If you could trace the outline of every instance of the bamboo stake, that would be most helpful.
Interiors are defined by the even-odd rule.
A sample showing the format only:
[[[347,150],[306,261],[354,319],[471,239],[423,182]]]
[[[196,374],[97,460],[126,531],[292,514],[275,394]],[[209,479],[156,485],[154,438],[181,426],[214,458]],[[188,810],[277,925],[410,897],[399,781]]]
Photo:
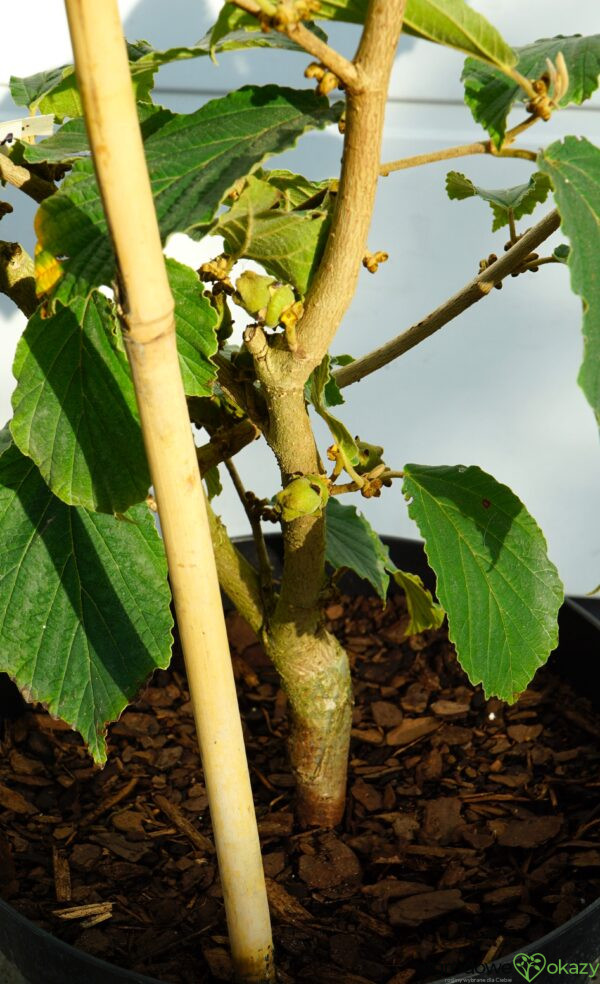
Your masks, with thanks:
[[[177,357],[173,309],[133,95],[130,74],[116,0],[65,0],[79,86],[98,180],[119,267],[125,339],[135,387],[145,445],[161,523],[203,765],[223,889],[233,961],[239,981],[264,984],[274,980],[271,932],[258,835],[227,638],[201,482]]]

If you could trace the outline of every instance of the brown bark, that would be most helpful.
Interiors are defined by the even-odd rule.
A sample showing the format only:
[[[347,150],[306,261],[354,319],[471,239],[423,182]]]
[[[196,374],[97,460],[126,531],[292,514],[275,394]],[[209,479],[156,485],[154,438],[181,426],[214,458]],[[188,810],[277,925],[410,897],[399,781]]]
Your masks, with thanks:
[[[290,732],[288,747],[291,767],[296,781],[296,811],[299,822],[304,826],[332,827],[341,822],[345,809],[346,783],[353,699],[350,670],[346,652],[335,638],[321,627],[297,619],[276,627],[267,639],[267,650],[280,675],[288,701]]]

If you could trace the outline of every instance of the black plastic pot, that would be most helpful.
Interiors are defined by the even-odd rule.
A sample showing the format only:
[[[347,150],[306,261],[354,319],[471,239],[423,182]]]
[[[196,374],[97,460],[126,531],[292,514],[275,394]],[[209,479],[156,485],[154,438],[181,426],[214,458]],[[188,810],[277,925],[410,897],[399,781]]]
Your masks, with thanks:
[[[162,984],[156,979],[121,969],[62,942],[37,927],[0,899],[0,951],[16,965],[30,984]],[[588,967],[600,961],[600,898],[567,923],[521,950],[520,954],[544,956],[544,969],[536,973],[537,965],[526,977],[527,969],[521,961],[522,971],[517,970],[513,962],[518,953],[500,958],[488,966],[468,969],[435,984],[451,984],[463,980],[519,984],[525,979],[545,984],[561,981],[582,984],[589,979]],[[578,691],[598,700],[600,668],[600,602],[590,603],[588,599],[567,599],[559,616],[560,636],[559,647],[551,658],[554,668],[573,684]],[[415,541],[392,538],[383,538],[390,547],[392,558],[401,568],[419,573],[428,586],[433,587],[434,577],[427,564],[422,545]],[[12,717],[15,713],[14,698],[0,690],[0,716]],[[350,575],[342,586],[351,593],[365,593],[365,583]],[[267,538],[276,566],[281,553],[281,538],[275,534]],[[252,557],[253,543],[245,538],[237,542],[244,553]]]

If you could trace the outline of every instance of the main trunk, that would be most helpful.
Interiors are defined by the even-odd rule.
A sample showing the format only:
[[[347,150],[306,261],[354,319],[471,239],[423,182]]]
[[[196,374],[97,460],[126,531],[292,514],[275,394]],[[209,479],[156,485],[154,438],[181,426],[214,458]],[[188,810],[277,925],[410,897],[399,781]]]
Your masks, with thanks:
[[[289,757],[296,783],[297,806],[296,811],[300,823],[306,826],[332,827],[339,823],[344,814],[352,708],[352,686],[347,654],[333,635],[320,626],[310,631],[302,631],[302,625],[297,621],[279,624],[266,640],[267,650],[280,675],[287,698],[290,724]]]

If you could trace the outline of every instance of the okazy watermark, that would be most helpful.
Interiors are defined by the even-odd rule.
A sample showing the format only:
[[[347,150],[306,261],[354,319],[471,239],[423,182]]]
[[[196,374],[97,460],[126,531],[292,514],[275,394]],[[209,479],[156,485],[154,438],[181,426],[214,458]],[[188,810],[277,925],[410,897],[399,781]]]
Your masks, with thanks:
[[[513,964],[518,973],[530,984],[545,970],[548,975],[571,975],[576,976],[585,975],[587,979],[595,976],[600,966],[600,961],[594,964],[587,962],[568,962],[560,959],[556,962],[547,963],[546,958],[542,953],[529,954],[519,953],[513,959]]]
[[[556,975],[558,980],[568,975],[574,977],[583,976],[585,982],[595,977],[600,968],[600,959],[594,963],[588,962],[573,962],[562,960],[548,962],[544,954],[540,953],[531,954],[519,953],[513,958],[512,965],[517,972],[528,984],[532,984],[544,971],[549,975]],[[482,964],[468,972],[464,978],[452,977],[453,984],[458,984],[462,981],[466,983],[472,981],[471,974],[477,974],[480,981],[484,980],[494,984],[509,984],[514,979],[512,975],[508,976],[512,969],[510,963],[500,962],[494,962],[487,964]]]

